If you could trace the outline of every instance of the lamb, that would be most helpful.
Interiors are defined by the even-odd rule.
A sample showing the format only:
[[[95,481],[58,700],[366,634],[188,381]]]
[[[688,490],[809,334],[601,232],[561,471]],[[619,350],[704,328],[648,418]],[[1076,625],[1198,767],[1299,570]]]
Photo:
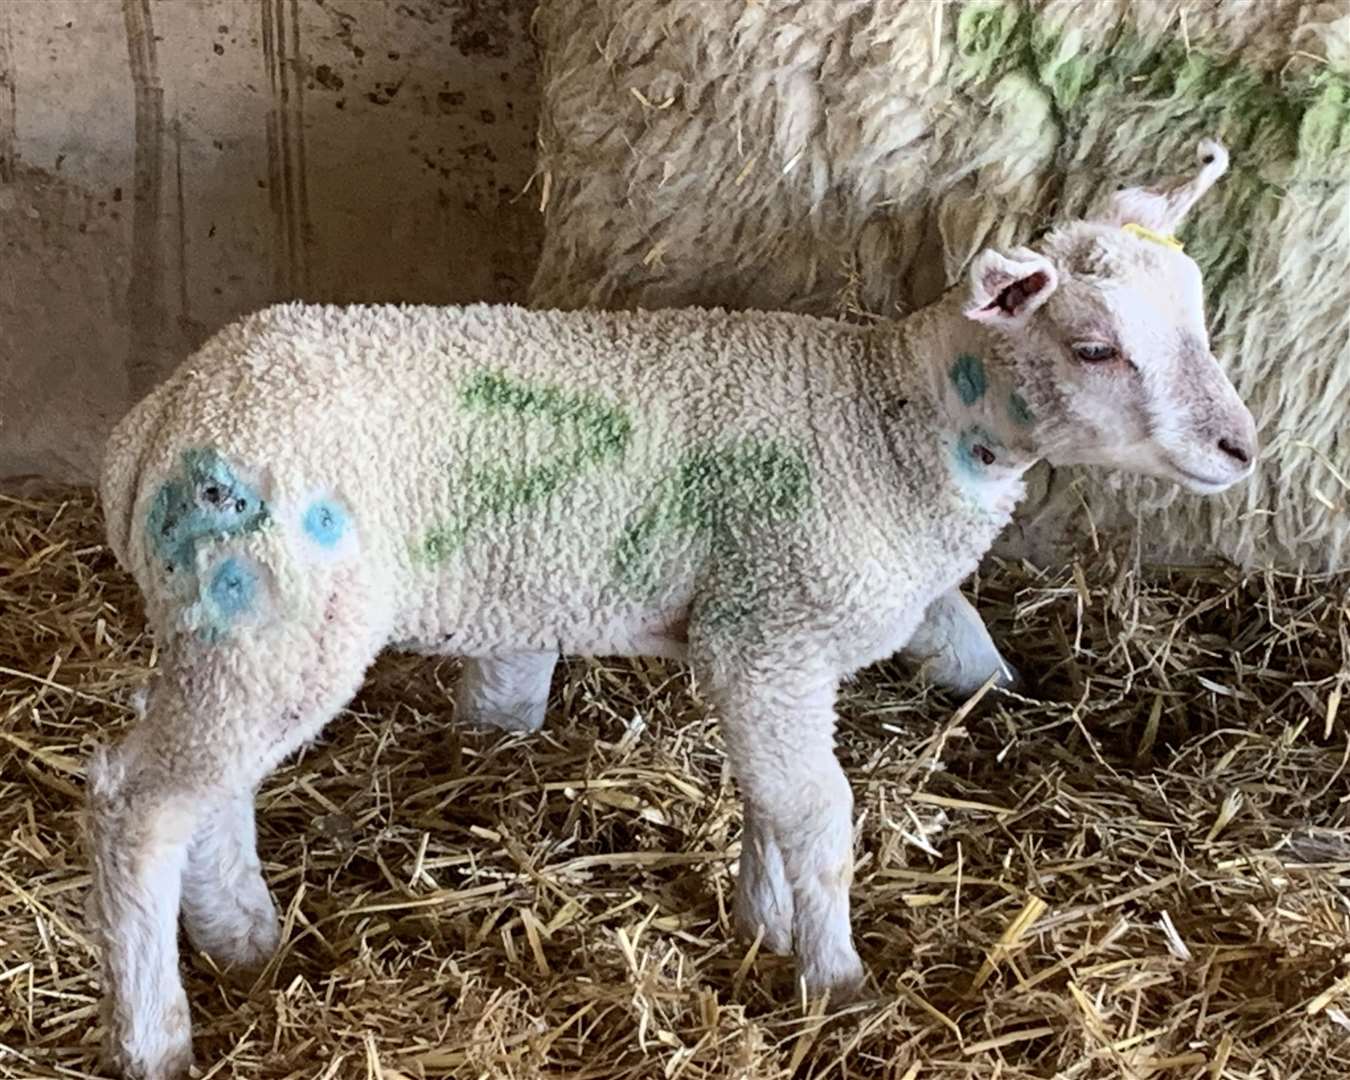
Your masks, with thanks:
[[[926,609],[971,574],[1022,496],[1024,472],[1039,458],[1113,466],[1170,478],[1195,492],[1217,493],[1250,474],[1257,451],[1254,421],[1208,349],[1198,267],[1169,239],[1185,212],[1227,168],[1223,147],[1206,141],[1195,176],[1159,191],[1121,191],[1099,218],[1058,227],[1033,248],[978,254],[967,284],[901,322],[862,327],[802,315],[694,310],[562,313],[480,305],[460,308],[277,306],[223,329],[120,423],[109,443],[102,486],[110,546],[140,584],[163,659],[140,721],[115,747],[97,749],[88,765],[88,833],[94,871],[90,910],[101,936],[108,1063],[128,1078],[179,1078],[191,1063],[190,1021],[178,970],[176,915],[193,943],[227,969],[260,966],[278,943],[277,917],[254,852],[253,792],[270,770],[309,739],[354,695],[370,662],[384,646],[467,658],[459,711],[497,726],[537,727],[558,653],[652,655],[688,660],[718,713],[746,812],[735,916],[739,930],[795,957],[808,990],[848,994],[865,979],[850,933],[851,792],[832,750],[839,680],[907,644]]]

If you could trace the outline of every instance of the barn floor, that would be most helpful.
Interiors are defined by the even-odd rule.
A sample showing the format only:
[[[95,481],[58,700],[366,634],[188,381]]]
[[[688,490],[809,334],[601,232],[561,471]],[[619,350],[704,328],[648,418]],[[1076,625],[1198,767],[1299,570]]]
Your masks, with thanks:
[[[275,965],[251,988],[219,985],[203,958],[184,959],[204,1074],[265,1080],[287,1077],[858,1077],[915,1080],[1011,1080],[1023,1077],[1309,1080],[1350,1075],[1350,703],[1336,710],[1350,683],[1350,580],[1214,573],[1143,576],[1107,551],[1087,566],[1050,577],[1007,566],[982,579],[980,602],[1015,661],[1036,680],[1034,701],[998,697],[967,717],[895,668],[874,669],[844,693],[841,750],[859,804],[854,926],[877,998],[833,1015],[797,1001],[789,964],[732,941],[728,924],[739,821],[714,726],[682,670],[661,664],[571,662],[542,736],[497,738],[455,730],[446,694],[455,666],[389,656],[321,741],[264,786],[259,815],[263,863],[287,925]],[[88,882],[78,837],[83,760],[96,738],[116,734],[154,661],[134,589],[103,548],[91,494],[63,489],[0,502],[0,1077],[97,1075],[97,983],[81,910]]]

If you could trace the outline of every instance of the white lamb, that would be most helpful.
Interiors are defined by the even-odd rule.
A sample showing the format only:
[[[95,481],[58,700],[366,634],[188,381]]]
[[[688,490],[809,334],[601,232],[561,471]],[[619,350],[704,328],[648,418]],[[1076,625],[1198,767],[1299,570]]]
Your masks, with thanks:
[[[1223,148],[1206,142],[1197,175],[1168,191],[1123,191],[1100,220],[1071,224],[1008,256],[985,250],[974,261],[969,285],[901,322],[866,328],[801,316],[696,310],[612,314],[531,312],[515,308],[275,307],[224,329],[124,420],[109,443],[103,488],[110,545],[141,586],[164,657],[142,721],[114,748],[97,752],[88,767],[94,911],[101,930],[110,1064],[128,1077],[181,1077],[191,1060],[189,1012],[178,972],[176,917],[181,911],[190,939],[224,966],[260,965],[278,942],[277,918],[254,851],[253,792],[270,770],[314,735],[354,695],[371,660],[386,646],[469,658],[459,708],[496,724],[537,727],[558,653],[687,657],[716,707],[746,810],[736,915],[740,929],[796,956],[809,989],[849,992],[864,978],[849,927],[851,791],[833,753],[835,691],[842,677],[905,646],[926,608],[946,596],[949,644],[979,653],[993,648],[955,592],[1008,521],[1033,461],[1087,462],[1157,474],[1199,492],[1219,492],[1250,473],[1256,451],[1254,422],[1208,349],[1198,267],[1167,239],[1185,212],[1227,167]]]

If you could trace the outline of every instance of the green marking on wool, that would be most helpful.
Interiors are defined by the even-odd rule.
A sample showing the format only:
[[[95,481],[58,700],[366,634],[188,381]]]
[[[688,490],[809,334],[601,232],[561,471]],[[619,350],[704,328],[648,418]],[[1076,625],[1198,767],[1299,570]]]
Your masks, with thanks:
[[[472,379],[461,392],[461,402],[465,407],[541,418],[556,424],[571,424],[576,428],[589,452],[596,456],[622,453],[631,437],[631,422],[622,410],[591,394],[571,392],[552,385],[534,385],[492,373],[483,373]]]
[[[725,559],[742,558],[747,534],[764,525],[776,527],[796,523],[809,503],[812,489],[810,470],[800,450],[784,441],[744,439],[727,446],[700,447],[680,457],[616,544],[613,557],[618,577],[630,585],[649,586],[654,552],[661,538],[675,533],[692,533],[708,544],[711,555]]]
[[[531,461],[526,438],[513,438],[511,429],[500,430],[503,462],[473,468],[462,478],[454,481],[454,496],[462,507],[460,514],[431,530],[420,543],[421,554],[431,563],[442,561],[460,549],[469,533],[492,521],[507,518],[524,509],[538,506],[595,466],[622,458],[632,437],[632,422],[625,411],[594,394],[570,391],[553,385],[528,382],[485,371],[471,378],[459,393],[460,408],[488,418],[538,420],[548,423],[569,446],[543,461]]]
[[[1298,134],[1298,157],[1318,161],[1329,161],[1337,151],[1350,143],[1350,86],[1344,79],[1328,74],[1315,101],[1303,114]]]
[[[970,354],[960,354],[949,371],[949,375],[962,403],[967,406],[973,405],[984,396],[988,384],[986,371],[982,361],[977,357]]]
[[[1282,82],[1276,73],[1257,72],[1236,59],[1223,61],[1206,53],[1202,43],[1184,41],[1181,35],[1169,35],[1159,44],[1150,44],[1127,25],[1102,48],[1086,42],[1080,28],[1034,15],[1020,4],[999,0],[979,0],[964,7],[956,23],[956,44],[961,66],[958,76],[966,80],[988,80],[1016,71],[1029,75],[1050,94],[1057,109],[1066,114],[1093,104],[1118,102],[1123,98],[1159,99],[1159,105],[1172,106],[1178,115],[1189,114],[1199,107],[1207,120],[1237,111],[1229,120],[1264,118],[1291,133],[1296,131],[1311,96],[1328,75],[1322,73]],[[1069,128],[1064,136],[1072,138],[1076,129]],[[1234,135],[1231,145],[1242,145]]]
[[[1031,426],[1034,422],[1034,416],[1028,404],[1021,394],[1015,391],[1010,394],[1008,402],[1008,410],[1010,419],[1017,425],[1025,427]]]
[[[1117,158],[1135,148],[1160,142],[1193,146],[1202,135],[1217,135],[1234,151],[1231,171],[1196,209],[1181,230],[1186,249],[1201,267],[1211,305],[1229,293],[1248,273],[1253,232],[1264,228],[1290,188],[1342,188],[1350,182],[1350,170],[1342,164],[1350,150],[1350,82],[1329,65],[1306,64],[1306,71],[1290,75],[1249,67],[1240,57],[1226,58],[1209,53],[1204,42],[1175,32],[1152,44],[1128,24],[1101,40],[1089,41],[1070,19],[1034,13],[1013,0],[973,0],[962,7],[954,28],[958,61],[952,73],[958,81],[978,82],[1009,97],[1006,122],[1040,125],[1040,108],[1020,107],[1017,99],[1041,92],[1054,111],[1061,143],[1056,165],[1075,167],[1109,149]],[[1102,187],[1117,180],[1149,186],[1159,179],[1150,172],[1101,178]],[[1181,152],[1179,168],[1193,169],[1193,159]],[[1083,208],[1063,204],[1060,212],[1070,215]]]
[[[962,8],[958,17],[956,30],[957,42],[969,75],[979,79],[988,78],[1003,54],[1021,16],[1021,10],[1012,4],[993,0],[969,3]]]

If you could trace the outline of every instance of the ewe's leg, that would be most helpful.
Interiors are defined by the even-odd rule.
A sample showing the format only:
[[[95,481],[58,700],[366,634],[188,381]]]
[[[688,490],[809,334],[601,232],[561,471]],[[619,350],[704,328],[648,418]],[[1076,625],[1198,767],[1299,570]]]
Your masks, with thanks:
[[[783,876],[790,891],[791,930],[800,972],[811,992],[831,990],[836,999],[857,989],[865,974],[852,943],[848,892],[852,877],[851,790],[833,751],[835,685],[805,687],[783,683],[798,666],[784,666],[774,674],[777,681],[751,676],[725,688],[713,685],[713,694],[722,708],[724,731],[731,765],[742,791],[754,832],[767,831],[781,855]],[[767,903],[763,887],[772,856],[751,863],[753,877],[739,885],[739,907],[760,920],[768,932],[787,899],[771,895]]]
[[[752,942],[762,929],[764,949],[782,955],[790,954],[792,949],[793,902],[781,852],[769,824],[746,803],[744,814],[744,822],[734,915],[738,932]]]
[[[472,726],[487,726],[509,731],[532,732],[539,730],[544,721],[552,675],[558,659],[557,652],[524,652],[510,655],[488,658],[464,658],[462,672],[456,691],[456,712],[458,720]]]
[[[971,695],[993,674],[998,673],[1000,686],[1012,686],[1017,680],[1017,672],[1004,660],[977,611],[958,589],[953,589],[934,600],[927,610],[923,620],[903,650],[902,655],[911,662],[922,665],[928,677],[936,684],[963,696]]]
[[[262,968],[277,946],[280,933],[276,910],[264,880],[256,850],[253,791],[248,789],[222,799],[202,820],[191,839],[182,885],[182,914],[188,936],[195,948],[209,955],[218,966],[247,972]]]

